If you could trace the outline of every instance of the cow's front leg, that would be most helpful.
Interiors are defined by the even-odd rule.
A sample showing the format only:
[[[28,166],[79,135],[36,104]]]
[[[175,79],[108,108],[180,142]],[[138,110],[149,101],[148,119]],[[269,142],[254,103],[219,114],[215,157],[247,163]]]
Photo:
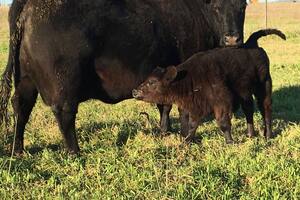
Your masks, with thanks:
[[[77,110],[77,104],[75,105],[71,103],[66,102],[62,105],[56,105],[52,107],[52,109],[58,122],[59,127],[62,134],[63,134],[68,151],[71,154],[75,154],[79,153],[79,148],[77,139],[75,131],[75,121]]]

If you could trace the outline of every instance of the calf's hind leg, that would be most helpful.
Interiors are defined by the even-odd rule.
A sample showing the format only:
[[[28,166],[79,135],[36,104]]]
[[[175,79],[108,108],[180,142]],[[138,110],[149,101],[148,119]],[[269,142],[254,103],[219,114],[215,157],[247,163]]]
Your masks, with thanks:
[[[264,135],[266,139],[269,139],[273,137],[272,130],[272,86],[272,81],[270,77],[269,77],[261,87],[257,90],[255,95],[256,97],[258,106],[262,116],[263,116],[264,122]]]
[[[253,117],[254,109],[253,100],[252,96],[245,100],[242,100],[241,105],[242,103],[242,109],[246,117],[247,125],[247,134],[250,138],[255,136],[254,125],[253,121]]]
[[[29,119],[32,110],[36,102],[38,92],[32,81],[27,77],[24,77],[15,85],[16,87],[15,93],[12,99],[12,102],[16,118],[15,139],[15,149],[14,153],[16,154],[20,154],[23,152],[24,148],[24,133],[25,127]]]

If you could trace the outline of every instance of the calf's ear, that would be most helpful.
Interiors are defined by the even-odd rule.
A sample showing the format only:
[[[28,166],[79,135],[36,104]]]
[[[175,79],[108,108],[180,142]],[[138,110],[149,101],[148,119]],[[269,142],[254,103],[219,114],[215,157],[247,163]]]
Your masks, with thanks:
[[[166,70],[165,69],[159,66],[158,66],[152,71],[154,72],[158,72],[162,73]]]
[[[169,67],[168,67],[164,76],[164,78],[167,82],[171,82],[172,81],[176,78],[177,74],[177,70],[175,66],[171,66]]]

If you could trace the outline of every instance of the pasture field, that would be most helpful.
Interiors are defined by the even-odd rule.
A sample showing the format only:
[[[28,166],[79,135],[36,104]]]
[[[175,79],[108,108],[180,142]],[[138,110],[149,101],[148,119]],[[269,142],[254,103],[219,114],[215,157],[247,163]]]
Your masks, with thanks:
[[[177,133],[179,128],[177,109],[172,110],[173,132],[163,137],[158,136],[158,113],[154,105],[131,100],[115,105],[106,105],[98,101],[90,101],[80,106],[76,124],[81,151],[81,155],[77,157],[70,156],[63,150],[63,141],[54,118],[49,108],[45,107],[39,98],[25,133],[26,152],[23,157],[10,157],[10,145],[13,138],[12,133],[6,134],[4,128],[0,128],[0,199],[296,199],[300,199],[300,3],[275,3],[269,5],[269,27],[276,27],[286,33],[288,40],[284,41],[272,36],[261,40],[260,43],[269,54],[274,87],[273,101],[274,131],[278,136],[270,141],[265,141],[262,136],[247,140],[245,118],[240,114],[235,115],[233,122],[233,137],[241,143],[237,145],[226,145],[214,120],[205,122],[196,132],[203,137],[201,145],[190,145],[182,144]],[[252,32],[264,27],[264,5],[250,5],[247,10],[245,33],[246,37]],[[0,72],[5,69],[8,51],[8,42],[7,7],[0,9]],[[256,111],[255,116],[256,130],[262,135],[261,117]],[[149,121],[141,113],[146,111],[150,117]]]

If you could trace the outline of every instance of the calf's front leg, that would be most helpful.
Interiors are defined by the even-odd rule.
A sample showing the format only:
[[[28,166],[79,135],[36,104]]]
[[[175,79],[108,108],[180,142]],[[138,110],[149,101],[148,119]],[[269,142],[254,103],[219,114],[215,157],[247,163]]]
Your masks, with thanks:
[[[200,120],[198,116],[194,115],[193,116],[190,112],[189,114],[188,129],[188,134],[189,135],[185,136],[185,141],[188,142],[196,142],[198,141],[196,136],[195,135],[197,129],[199,125]]]
[[[182,137],[187,137],[189,133],[189,112],[186,111],[182,109],[178,108],[180,120],[180,133]]]
[[[217,120],[218,125],[223,133],[225,138],[226,143],[229,144],[233,144],[234,142],[234,141],[231,135],[231,112],[229,108],[229,106],[223,105],[225,106],[221,105],[223,106],[215,106],[214,110],[215,114],[216,122]]]
[[[172,108],[172,105],[166,105],[158,104],[157,106],[159,110],[160,114],[160,127],[162,132],[167,132],[171,130],[170,120],[169,115]]]

